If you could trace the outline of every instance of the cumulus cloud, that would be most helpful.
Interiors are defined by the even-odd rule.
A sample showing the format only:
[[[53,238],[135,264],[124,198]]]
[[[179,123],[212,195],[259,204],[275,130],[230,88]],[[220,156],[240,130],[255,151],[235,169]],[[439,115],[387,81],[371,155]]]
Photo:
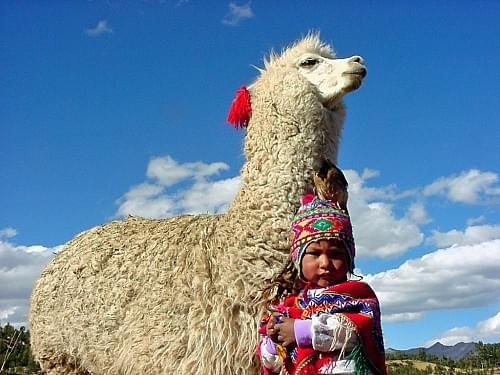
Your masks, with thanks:
[[[216,180],[209,179],[223,171],[228,170],[229,166],[223,162],[207,163],[199,162],[179,163],[169,156],[152,158],[148,165],[146,175],[149,180],[133,187],[118,200],[119,207],[115,216],[123,217],[130,214],[153,218],[163,218],[186,213],[217,213],[226,211],[230,202],[232,201],[240,186],[240,177]],[[178,184],[182,186],[172,191],[170,188]]]
[[[485,220],[486,219],[484,215],[479,215],[481,216],[470,218],[467,221],[467,225],[471,226],[474,225],[483,223]]]
[[[94,37],[99,36],[103,34],[109,33],[113,33],[113,29],[109,25],[107,20],[100,20],[95,27],[85,29],[85,33],[90,36]]]
[[[499,178],[498,174],[491,172],[484,172],[474,169],[465,171],[458,175],[454,175],[440,178],[424,188],[423,192],[425,196],[430,196],[435,195],[446,196],[450,201],[471,204],[475,204],[494,199],[498,199],[500,195],[500,188],[498,185]]]
[[[447,232],[440,232],[436,230],[432,231],[432,234],[428,241],[442,247],[454,245],[464,245],[473,244],[500,238],[500,225],[475,225],[467,227],[464,231],[455,230],[451,230]]]
[[[188,178],[194,178],[198,180],[201,180],[206,177],[217,174],[221,171],[228,170],[229,166],[225,163],[219,162],[207,164],[202,162],[197,162],[180,164],[168,155],[167,156],[154,158],[149,162],[147,169],[147,177],[157,180],[159,184],[165,187],[174,185]]]
[[[222,212],[227,211],[229,204],[233,199],[240,186],[240,177],[234,177],[232,178],[211,182],[202,180],[196,183],[188,190],[184,194],[181,203],[181,207],[185,213],[216,212]]]
[[[10,306],[4,309],[0,309],[0,321],[6,321],[9,317],[13,315],[18,308],[17,306]]]
[[[490,318],[479,322],[473,327],[468,326],[456,327],[440,334],[425,344],[426,347],[430,346],[437,342],[439,342],[445,345],[454,345],[460,342],[476,342],[480,341],[487,342],[498,342],[500,339],[500,311],[497,314]]]
[[[407,212],[406,216],[408,220],[417,224],[426,224],[431,222],[432,220],[429,216],[426,209],[425,205],[421,202],[415,202],[410,205]]]
[[[0,289],[0,324],[4,324],[8,322],[20,325],[26,325],[27,319],[28,301],[32,288],[34,282],[42,270],[52,258],[54,254],[62,248],[62,246],[51,248],[38,245],[31,246],[17,245],[0,237],[0,285],[3,285]],[[9,238],[14,237],[13,231],[9,231]],[[5,228],[0,231],[5,234],[6,229],[13,229],[11,228]]]
[[[254,15],[249,2],[245,4],[239,5],[233,2],[229,2],[229,8],[228,12],[223,19],[221,23],[232,26],[237,26],[241,21],[245,19],[252,18]]]
[[[398,192],[394,185],[377,188],[365,186],[368,179],[378,176],[378,172],[371,170],[366,170],[361,174],[353,170],[345,170],[345,174],[349,184],[349,210],[352,219],[357,251],[360,256],[373,256],[388,257],[400,255],[409,249],[418,245],[423,242],[423,235],[418,225],[430,221],[422,203],[412,203],[405,216],[399,217],[395,213],[393,201],[414,195],[415,191]]]
[[[381,302],[384,321],[393,321],[416,317],[420,314],[428,310],[460,308],[484,306],[500,301],[500,274],[498,270],[500,266],[500,238],[476,244],[457,246],[441,249],[425,255],[420,258],[406,261],[399,268],[389,270],[373,275],[368,275],[364,278],[376,291]]]
[[[383,318],[384,322],[388,323],[392,322],[407,321],[419,320],[423,318],[424,317],[424,313],[420,312],[414,312],[410,313],[406,312],[408,313],[395,313],[387,315],[386,314]]]
[[[135,215],[152,218],[162,218],[172,216],[175,214],[174,207],[175,205],[174,198],[163,194],[164,190],[164,187],[148,183],[143,183],[133,187],[122,197],[118,201],[119,207],[115,216],[122,217],[129,215]]]
[[[5,238],[9,238],[13,237],[17,235],[17,231],[13,228],[9,227],[1,229],[0,230],[0,239]]]

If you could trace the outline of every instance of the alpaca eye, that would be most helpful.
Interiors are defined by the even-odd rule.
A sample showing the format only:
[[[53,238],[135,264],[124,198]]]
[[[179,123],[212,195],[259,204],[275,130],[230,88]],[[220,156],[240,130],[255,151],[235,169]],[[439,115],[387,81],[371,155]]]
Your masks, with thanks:
[[[300,66],[303,67],[311,67],[319,63],[319,60],[315,58],[308,58],[306,59],[300,63]]]

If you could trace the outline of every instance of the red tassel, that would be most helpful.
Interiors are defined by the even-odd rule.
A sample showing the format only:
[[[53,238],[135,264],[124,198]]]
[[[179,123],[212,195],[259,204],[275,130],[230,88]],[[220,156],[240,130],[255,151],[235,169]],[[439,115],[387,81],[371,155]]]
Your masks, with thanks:
[[[244,85],[236,93],[236,95],[232,103],[228,114],[227,121],[231,124],[238,128],[247,127],[249,122],[252,110],[251,105],[250,99],[250,95],[248,91]]]

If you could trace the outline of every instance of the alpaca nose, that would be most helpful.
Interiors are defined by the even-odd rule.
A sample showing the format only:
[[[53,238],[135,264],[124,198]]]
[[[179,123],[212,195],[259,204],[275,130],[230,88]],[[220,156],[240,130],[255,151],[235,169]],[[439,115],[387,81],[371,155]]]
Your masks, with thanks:
[[[356,62],[362,64],[364,63],[364,59],[360,56],[351,56],[353,57],[349,58],[349,62]]]

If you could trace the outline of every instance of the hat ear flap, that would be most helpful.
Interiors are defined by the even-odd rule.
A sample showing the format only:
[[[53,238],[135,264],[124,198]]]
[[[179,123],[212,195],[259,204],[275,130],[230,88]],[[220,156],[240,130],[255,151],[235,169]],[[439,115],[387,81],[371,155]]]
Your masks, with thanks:
[[[237,128],[247,127],[251,116],[252,111],[250,98],[250,94],[248,90],[245,86],[242,86],[236,93],[228,113],[227,120],[228,122]]]
[[[315,194],[313,193],[308,193],[304,195],[303,195],[301,199],[301,205],[305,205],[311,202],[315,199]]]

